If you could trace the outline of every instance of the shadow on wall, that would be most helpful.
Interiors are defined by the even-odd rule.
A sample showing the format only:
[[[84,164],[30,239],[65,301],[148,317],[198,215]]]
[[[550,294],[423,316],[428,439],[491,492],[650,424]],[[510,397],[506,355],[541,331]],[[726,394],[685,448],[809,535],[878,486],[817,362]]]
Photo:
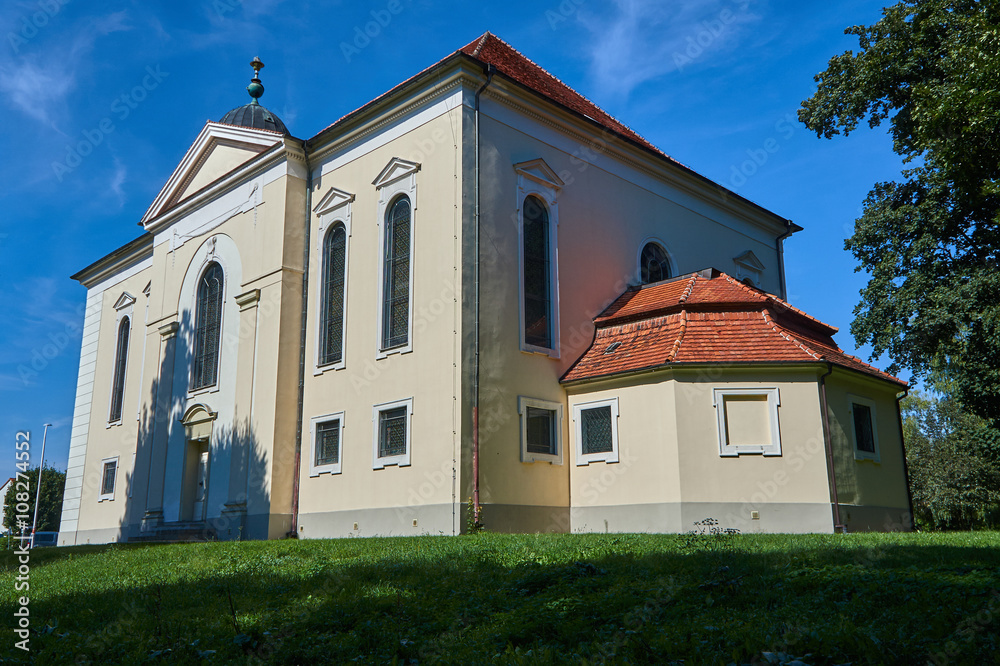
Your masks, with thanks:
[[[118,525],[118,541],[153,540],[230,540],[267,537],[270,501],[266,480],[267,458],[250,418],[240,415],[240,404],[230,422],[221,422],[218,413],[210,407],[218,392],[190,395],[193,329],[191,312],[186,312],[172,331],[166,327],[149,333],[149,343],[159,344],[160,369],[145,395],[139,416],[131,466],[128,462],[128,448],[123,438],[119,467],[125,469],[123,498],[126,505]],[[236,364],[239,339],[220,339],[223,360]]]

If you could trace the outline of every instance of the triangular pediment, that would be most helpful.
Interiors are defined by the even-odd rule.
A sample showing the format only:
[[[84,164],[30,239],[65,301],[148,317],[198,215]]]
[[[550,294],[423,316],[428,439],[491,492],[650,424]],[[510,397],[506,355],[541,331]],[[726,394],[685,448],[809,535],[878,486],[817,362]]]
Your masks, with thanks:
[[[524,162],[514,165],[516,172],[544,186],[555,189],[561,189],[564,185],[564,181],[547,165],[543,159],[539,158],[537,159]]]
[[[765,267],[752,251],[748,250],[733,258],[734,263],[745,268],[758,272],[763,271]]]
[[[373,182],[376,188],[381,188],[420,170],[420,164],[395,157],[394,156],[379,174]]]
[[[209,122],[204,127],[141,220],[143,225],[176,204],[282,141],[282,137],[273,132]]]
[[[356,195],[344,191],[334,187],[331,187],[315,207],[313,212],[319,215],[325,214],[353,201]]]
[[[136,302],[136,298],[127,292],[123,291],[117,300],[114,305],[114,310],[121,310],[130,306]]]

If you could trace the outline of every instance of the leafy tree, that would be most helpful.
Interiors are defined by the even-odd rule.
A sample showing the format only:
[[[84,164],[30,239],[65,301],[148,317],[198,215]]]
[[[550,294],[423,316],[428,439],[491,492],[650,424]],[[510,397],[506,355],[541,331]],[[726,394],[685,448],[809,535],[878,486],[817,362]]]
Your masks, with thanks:
[[[38,518],[37,531],[59,531],[66,474],[53,468],[46,466],[42,475],[42,483]],[[16,480],[8,490],[4,498],[5,511],[3,525],[5,529],[16,535],[22,533],[16,524],[16,506],[19,502],[16,494],[25,492],[22,487],[19,491]],[[36,498],[39,470],[36,466],[24,473],[28,481],[29,493],[27,519],[29,533],[34,512]]]
[[[938,397],[915,393],[902,401],[904,436],[914,510],[919,525],[939,529],[965,529],[1000,526],[1000,434],[984,420],[963,411],[957,401],[946,393]]]
[[[962,405],[978,415],[1000,423],[1000,272],[997,261],[1000,248],[1000,2],[968,0],[907,0],[884,9],[882,19],[870,26],[853,26],[844,32],[858,36],[860,49],[831,58],[827,69],[816,76],[816,93],[802,103],[798,118],[821,137],[850,134],[863,119],[873,128],[887,121],[895,150],[910,167],[903,171],[903,182],[878,182],[869,194],[847,245],[871,279],[862,292],[851,331],[859,343],[871,343],[874,358],[887,352],[892,361],[891,373],[907,367],[917,376],[945,373]]]

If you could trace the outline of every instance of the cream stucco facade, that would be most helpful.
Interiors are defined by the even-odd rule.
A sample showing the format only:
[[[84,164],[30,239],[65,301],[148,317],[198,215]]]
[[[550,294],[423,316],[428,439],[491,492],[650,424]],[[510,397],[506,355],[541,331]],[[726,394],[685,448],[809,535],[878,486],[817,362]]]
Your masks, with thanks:
[[[594,319],[627,287],[641,281],[640,252],[652,242],[667,255],[659,266],[674,277],[710,266],[747,275],[764,291],[783,295],[782,240],[795,226],[525,84],[516,74],[491,71],[479,57],[459,51],[305,142],[280,131],[208,122],[142,220],[143,236],[73,276],[87,288],[87,306],[60,538],[60,545],[161,538],[278,538],[461,533],[467,526],[466,508],[478,489],[485,526],[498,531],[688,531],[707,518],[739,531],[834,531],[828,451],[832,451],[841,513],[848,528],[883,529],[904,524],[908,500],[893,384],[839,368],[821,381],[826,366],[673,368],[590,381],[560,381],[594,339]],[[774,389],[781,455],[720,456],[715,391],[726,387]],[[533,248],[526,246],[525,206],[538,201],[545,207],[546,344],[526,339]],[[582,460],[577,450],[579,409],[589,404],[615,405],[615,460]],[[879,456],[855,460],[850,396],[861,396],[875,407]],[[553,448],[542,453],[525,439],[535,437],[541,413]],[[829,401],[829,438],[822,419],[820,381]],[[205,293],[218,294],[220,308],[207,316]],[[406,227],[395,222],[400,201],[406,202]],[[130,322],[126,346],[122,347],[122,320]],[[111,407],[120,390],[121,414]],[[343,244],[330,251],[334,232]]]

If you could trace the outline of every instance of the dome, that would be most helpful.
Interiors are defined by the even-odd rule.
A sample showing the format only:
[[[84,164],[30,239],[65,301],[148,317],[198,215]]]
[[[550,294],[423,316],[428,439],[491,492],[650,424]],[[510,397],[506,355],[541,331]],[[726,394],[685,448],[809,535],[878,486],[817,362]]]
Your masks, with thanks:
[[[219,122],[239,126],[276,131],[285,134],[291,134],[278,116],[254,100],[250,103],[232,110],[223,116]]]
[[[256,56],[250,64],[255,73],[247,90],[252,99],[250,103],[232,110],[223,116],[219,122],[227,124],[251,128],[270,130],[284,134],[291,134],[278,116],[261,105],[258,100],[264,94],[264,88],[259,78],[259,72],[265,65]]]

